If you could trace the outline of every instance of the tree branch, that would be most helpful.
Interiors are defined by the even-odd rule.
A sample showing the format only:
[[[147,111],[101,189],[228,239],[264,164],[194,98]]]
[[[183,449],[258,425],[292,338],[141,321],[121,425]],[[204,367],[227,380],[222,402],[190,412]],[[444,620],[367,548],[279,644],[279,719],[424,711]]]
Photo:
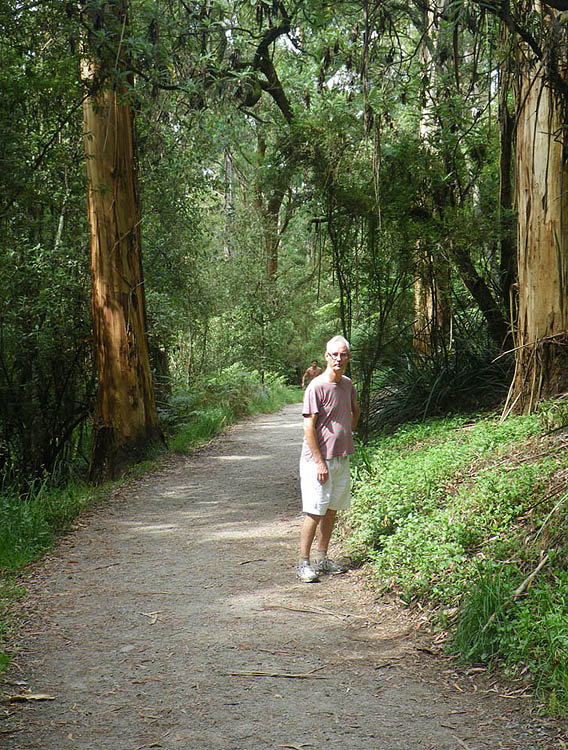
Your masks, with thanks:
[[[266,78],[266,82],[260,82],[262,89],[271,95],[280,110],[288,123],[292,123],[293,115],[292,107],[284,91],[269,53],[269,46],[281,36],[287,34],[290,30],[290,24],[287,17],[282,25],[267,30],[264,35],[256,50],[253,62],[253,70],[260,70]]]
[[[568,84],[564,79],[557,67],[529,31],[521,26],[518,20],[511,14],[509,4],[506,0],[499,3],[482,0],[473,0],[474,4],[488,11],[502,20],[509,30],[527,44],[537,59],[542,62],[548,75],[550,82],[554,88],[568,98]],[[546,2],[545,5],[562,11],[568,9],[568,0],[554,0],[554,2]]]

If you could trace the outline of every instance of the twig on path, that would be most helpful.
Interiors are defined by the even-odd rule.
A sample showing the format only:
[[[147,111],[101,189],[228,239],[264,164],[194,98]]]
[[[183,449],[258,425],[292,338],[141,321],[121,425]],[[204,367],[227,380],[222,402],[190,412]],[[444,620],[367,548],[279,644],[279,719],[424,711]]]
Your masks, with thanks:
[[[158,615],[164,611],[154,611],[156,612],[150,612],[148,613],[142,612],[137,613],[143,616],[150,618],[150,624],[152,625],[156,623],[158,619]]]
[[[269,609],[282,609],[302,613],[315,614],[319,614],[331,616],[336,617],[341,620],[346,619],[349,615],[341,613],[334,612],[323,608],[312,607],[306,608],[298,608],[290,607],[283,605],[267,605],[266,608]]]
[[[250,563],[259,562],[263,562],[267,560],[264,558],[258,558],[256,559],[246,560],[239,563],[239,565],[245,565]]]
[[[279,745],[278,747],[285,748],[289,748],[292,750],[302,750],[302,748],[307,747],[313,747],[313,745],[304,743],[300,745],[290,744]]]
[[[452,735],[452,738],[462,746],[465,750],[469,750],[469,746],[462,740],[458,737],[454,735]]]
[[[382,623],[365,615],[360,615],[352,613],[348,613],[336,612],[322,608],[296,608],[283,605],[266,605],[262,608],[265,610],[272,609],[282,609],[293,612],[312,614],[326,615],[335,617],[343,621],[348,620],[352,618],[362,620],[369,624],[378,625]]]
[[[398,661],[403,658],[401,657],[395,657],[394,659],[389,661],[378,664],[375,665],[375,669],[377,670],[394,666],[394,661]]]
[[[50,701],[55,700],[55,697],[47,694],[39,693],[24,693],[20,694],[3,696],[3,700],[10,703],[19,702],[44,701]]]
[[[325,667],[323,666],[314,669],[307,673],[293,673],[271,672],[256,670],[233,671],[228,673],[231,676],[269,677],[296,679],[328,679],[325,676],[315,675],[315,672],[319,671]]]

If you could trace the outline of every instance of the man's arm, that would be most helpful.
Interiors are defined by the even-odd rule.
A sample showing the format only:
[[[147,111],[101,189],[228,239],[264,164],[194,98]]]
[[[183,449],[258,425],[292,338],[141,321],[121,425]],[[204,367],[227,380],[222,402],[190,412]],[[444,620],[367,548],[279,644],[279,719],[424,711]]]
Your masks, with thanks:
[[[309,447],[317,469],[317,479],[320,484],[326,484],[328,477],[328,470],[327,465],[321,454],[316,430],[317,414],[311,414],[304,417],[304,434]]]
[[[356,428],[360,414],[360,408],[357,399],[356,393],[354,388],[352,392],[351,413],[351,427],[353,432]]]
[[[301,386],[303,389],[305,380],[308,375],[309,371],[309,367],[304,373],[302,377]]]

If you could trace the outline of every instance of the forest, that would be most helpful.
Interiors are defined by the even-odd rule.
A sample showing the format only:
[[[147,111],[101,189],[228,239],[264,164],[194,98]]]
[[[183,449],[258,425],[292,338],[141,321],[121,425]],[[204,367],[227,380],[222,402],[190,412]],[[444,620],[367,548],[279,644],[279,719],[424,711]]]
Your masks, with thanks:
[[[222,398],[236,381],[298,385],[309,361],[321,358],[326,339],[339,332],[352,343],[352,373],[363,410],[357,438],[363,445],[402,426],[445,415],[497,412],[502,419],[531,413],[568,392],[568,196],[565,190],[568,92],[568,2],[533,0],[308,0],[1,0],[0,11],[0,463],[3,489],[23,502],[36,487],[84,477],[95,483],[115,478],[167,438],[168,422],[180,410],[199,411],[206,399]]]
[[[355,375],[363,408],[362,437],[386,424],[459,408],[488,408],[505,399],[505,411],[530,412],[540,400],[566,390],[566,275],[564,172],[566,27],[563,3],[399,2],[98,2],[61,3],[45,1],[2,3],[2,163],[0,401],[2,410],[0,456],[3,474],[21,484],[83,457],[93,477],[111,476],[159,436],[156,402],[168,397],[173,383],[192,383],[230,367],[282,374],[293,383],[330,333],[340,331],[353,343]]]

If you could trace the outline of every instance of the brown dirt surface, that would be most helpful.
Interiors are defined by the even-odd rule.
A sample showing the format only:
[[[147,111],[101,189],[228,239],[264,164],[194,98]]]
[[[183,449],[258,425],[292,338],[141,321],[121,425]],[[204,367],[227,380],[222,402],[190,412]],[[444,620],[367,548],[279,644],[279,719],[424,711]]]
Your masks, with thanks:
[[[257,750],[282,748],[325,750],[545,750],[567,748],[565,725],[540,718],[533,702],[511,688],[502,688],[480,671],[459,669],[439,651],[424,625],[405,610],[374,596],[361,569],[307,585],[294,578],[300,522],[297,468],[301,437],[299,406],[293,405],[274,415],[263,415],[244,421],[190,457],[168,457],[155,472],[122,486],[111,499],[83,518],[74,531],[26,577],[25,613],[11,644],[15,659],[4,683],[0,745],[7,750],[139,750],[153,748],[193,750]]]

